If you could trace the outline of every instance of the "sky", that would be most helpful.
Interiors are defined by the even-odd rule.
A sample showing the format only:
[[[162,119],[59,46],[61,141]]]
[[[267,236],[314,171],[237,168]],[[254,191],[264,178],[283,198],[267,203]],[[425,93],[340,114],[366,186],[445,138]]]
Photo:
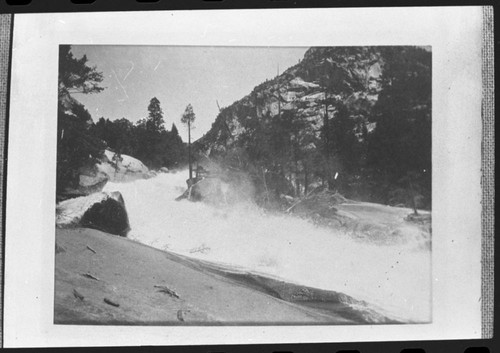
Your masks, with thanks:
[[[195,128],[192,132],[192,140],[198,139],[209,130],[218,113],[217,100],[221,108],[227,106],[249,94],[256,85],[276,76],[279,68],[280,73],[300,61],[308,48],[260,47],[207,47],[157,46],[130,46],[76,45],[71,48],[76,58],[87,55],[88,65],[96,67],[105,76],[101,86],[106,88],[101,92],[94,94],[75,94],[74,98],[84,104],[96,122],[101,117],[112,120],[124,118],[134,122],[148,115],[147,108],[150,100],[154,97],[158,98],[164,113],[165,126],[169,131],[174,122],[183,140],[187,142],[187,129],[179,122],[187,105],[191,104],[196,115]]]

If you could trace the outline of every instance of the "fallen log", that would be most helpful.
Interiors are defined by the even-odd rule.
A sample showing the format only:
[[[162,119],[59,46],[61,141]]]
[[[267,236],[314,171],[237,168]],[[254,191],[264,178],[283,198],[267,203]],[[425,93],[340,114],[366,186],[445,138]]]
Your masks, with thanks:
[[[84,277],[98,281],[101,281],[96,277],[94,276],[89,273],[84,273],[86,274],[80,274]]]
[[[82,301],[84,300],[84,296],[81,294],[75,289],[73,289],[73,294],[75,297],[76,298]]]
[[[107,298],[104,298],[104,302],[108,304],[109,305],[116,307],[117,307],[121,306],[117,303]]]
[[[163,293],[167,294],[172,297],[180,299],[178,298],[180,298],[178,294],[173,290],[168,288],[169,287],[156,285],[153,287],[160,289],[157,291]]]

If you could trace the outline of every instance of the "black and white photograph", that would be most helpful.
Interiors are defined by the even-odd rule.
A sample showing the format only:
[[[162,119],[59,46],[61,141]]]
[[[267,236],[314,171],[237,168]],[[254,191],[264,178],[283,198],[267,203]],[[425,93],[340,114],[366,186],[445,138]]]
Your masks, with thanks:
[[[414,46],[374,46],[290,48],[283,47],[59,46],[55,284],[55,324],[219,325],[224,324],[364,324],[429,323],[431,319],[431,210],[431,137],[432,115],[431,88],[431,48]]]
[[[6,185],[4,338],[6,347],[248,344],[413,341],[481,338],[484,333],[482,310],[488,298],[482,293],[481,156],[481,44],[482,8],[377,8],[120,12],[17,14],[13,26]]]

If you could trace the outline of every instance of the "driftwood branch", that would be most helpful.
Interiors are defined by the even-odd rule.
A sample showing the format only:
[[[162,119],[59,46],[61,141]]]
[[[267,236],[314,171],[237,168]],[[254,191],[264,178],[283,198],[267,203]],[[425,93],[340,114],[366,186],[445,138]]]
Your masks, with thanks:
[[[83,276],[87,278],[95,280],[100,281],[97,277],[94,276],[89,273],[84,273],[86,274],[80,274]]]
[[[104,302],[108,304],[109,305],[117,307],[121,306],[119,304],[107,298],[104,298]]]
[[[169,287],[156,285],[154,287],[159,289],[158,292],[161,292],[167,294],[172,297],[176,298],[180,298],[178,294],[173,290],[168,288]]]
[[[294,203],[284,212],[289,213],[292,209],[303,201],[307,199],[312,193],[315,189],[309,191],[305,196]]]
[[[75,297],[76,298],[83,301],[84,300],[84,296],[75,289],[73,289],[73,294]]]

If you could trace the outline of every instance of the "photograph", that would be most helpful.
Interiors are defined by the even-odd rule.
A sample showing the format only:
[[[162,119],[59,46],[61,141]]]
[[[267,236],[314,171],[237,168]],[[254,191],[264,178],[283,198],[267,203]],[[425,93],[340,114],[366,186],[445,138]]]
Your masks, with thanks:
[[[224,325],[336,325],[429,324],[433,322],[432,238],[433,170],[432,45],[276,46],[59,44],[58,57],[57,106],[56,161],[53,323],[57,325],[217,326]]]
[[[62,347],[340,344],[360,351],[356,343],[417,342],[427,351],[426,341],[479,339],[490,335],[492,287],[487,271],[492,265],[491,242],[493,235],[484,224],[490,203],[483,189],[489,183],[485,137],[489,91],[481,86],[486,76],[482,39],[486,7],[321,8],[220,10],[175,10],[33,13],[17,14],[12,18],[11,59],[5,161],[5,188],[4,347]]]

